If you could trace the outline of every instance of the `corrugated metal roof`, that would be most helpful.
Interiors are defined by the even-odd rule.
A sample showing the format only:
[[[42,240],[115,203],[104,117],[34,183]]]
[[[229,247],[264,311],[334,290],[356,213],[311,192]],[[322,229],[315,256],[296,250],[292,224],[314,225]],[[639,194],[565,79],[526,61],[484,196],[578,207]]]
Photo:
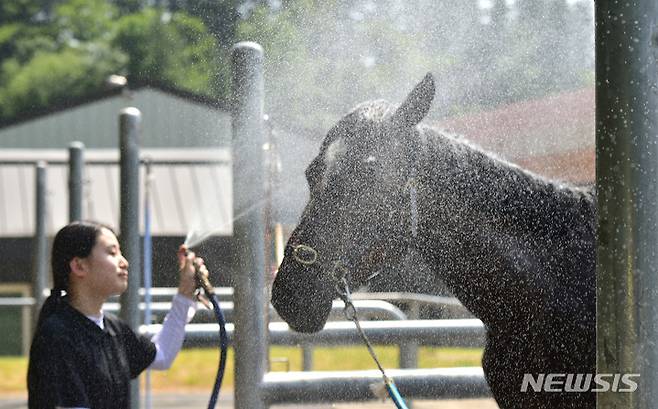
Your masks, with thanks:
[[[228,149],[179,149],[142,149],[141,156],[152,158],[152,231],[154,235],[169,236],[185,236],[191,229],[214,230],[216,235],[232,235],[232,187],[230,153]],[[24,237],[33,235],[35,215],[35,165],[20,162],[45,160],[50,162],[47,169],[48,217],[48,230],[51,235],[68,222],[68,175],[67,152],[63,150],[33,150],[0,150],[0,237]],[[118,151],[109,150],[85,150],[86,161],[83,212],[83,218],[101,221],[119,227],[119,166],[110,162],[118,160]],[[143,209],[144,195],[145,169],[142,165],[140,177],[140,208]],[[142,232],[144,222],[142,209],[140,215]],[[177,161],[177,164],[168,164],[164,161]]]

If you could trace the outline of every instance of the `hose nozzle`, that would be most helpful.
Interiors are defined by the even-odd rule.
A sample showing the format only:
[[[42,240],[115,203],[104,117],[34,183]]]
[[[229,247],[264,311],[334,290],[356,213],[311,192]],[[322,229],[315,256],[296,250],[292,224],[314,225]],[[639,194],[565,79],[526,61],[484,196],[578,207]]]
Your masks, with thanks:
[[[195,264],[195,280],[198,288],[203,290],[208,297],[214,295],[214,288],[209,281],[208,277],[201,272],[199,266]]]
[[[197,299],[204,304],[207,308],[212,309],[209,301],[214,295],[214,288],[210,283],[208,278],[207,271],[203,265],[203,263],[195,259],[193,263],[195,284],[197,288],[196,295]],[[187,258],[189,254],[189,248],[184,244],[179,247],[179,254],[183,254]]]

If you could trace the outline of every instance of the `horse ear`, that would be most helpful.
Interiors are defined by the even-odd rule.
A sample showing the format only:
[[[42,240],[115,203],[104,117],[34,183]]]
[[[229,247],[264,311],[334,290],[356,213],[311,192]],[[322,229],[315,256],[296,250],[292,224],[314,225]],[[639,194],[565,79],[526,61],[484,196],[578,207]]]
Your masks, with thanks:
[[[427,73],[423,80],[413,89],[406,99],[397,109],[390,120],[397,125],[412,127],[418,124],[428,113],[434,97],[435,91],[435,83],[431,73]]]

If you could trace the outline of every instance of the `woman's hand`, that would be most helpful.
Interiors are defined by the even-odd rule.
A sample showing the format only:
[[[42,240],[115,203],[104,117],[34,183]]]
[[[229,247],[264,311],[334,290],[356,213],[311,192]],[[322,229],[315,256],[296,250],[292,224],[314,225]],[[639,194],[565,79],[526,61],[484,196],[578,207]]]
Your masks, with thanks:
[[[188,250],[185,245],[181,245],[178,251],[179,271],[179,282],[178,293],[191,299],[195,299],[195,291],[197,286],[197,282],[195,276],[195,271],[197,268],[203,276],[208,277],[208,271],[202,258],[196,256],[194,252]]]

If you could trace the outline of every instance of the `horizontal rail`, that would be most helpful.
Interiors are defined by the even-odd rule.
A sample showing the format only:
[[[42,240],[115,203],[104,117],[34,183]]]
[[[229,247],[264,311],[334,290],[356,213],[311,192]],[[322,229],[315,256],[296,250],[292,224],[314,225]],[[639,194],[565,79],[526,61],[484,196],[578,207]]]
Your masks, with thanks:
[[[0,307],[24,306],[31,306],[35,305],[36,301],[33,297],[0,297]]]
[[[156,166],[163,165],[186,166],[199,166],[222,165],[230,165],[231,161],[227,159],[202,159],[198,160],[164,159],[153,159],[141,158],[139,161],[141,165],[150,164]],[[44,162],[48,165],[69,165],[69,159],[60,158],[52,159],[44,158],[46,159],[17,159],[1,160],[0,166],[12,166],[35,165],[40,162]],[[85,161],[85,164],[90,166],[109,165],[119,165],[119,160],[109,159],[92,159]]]
[[[361,323],[362,328],[372,343],[382,345],[397,345],[412,341],[416,342],[420,345],[474,347],[482,347],[486,341],[484,326],[478,319],[443,319],[439,320],[374,321],[366,321]],[[282,322],[270,322],[269,327],[269,339],[271,344],[294,346],[305,344],[322,345],[353,345],[362,343],[355,326],[353,322],[347,321],[327,322],[324,329],[314,334],[305,334],[296,332],[290,329],[288,325]],[[187,324],[184,347],[217,346],[219,341],[217,324]],[[140,332],[146,335],[153,335],[160,330],[161,324],[140,326]],[[226,327],[229,343],[233,342],[234,328],[233,323],[228,323]]]
[[[360,318],[364,319],[395,320],[406,320],[407,316],[397,307],[385,301],[377,300],[360,300],[354,302]],[[171,308],[171,302],[153,302],[150,306],[151,314],[161,321]],[[198,303],[198,308],[193,320],[193,322],[215,322],[216,319],[213,311],[206,308]],[[332,304],[329,320],[344,319],[343,313],[344,307],[343,301],[335,300]],[[234,310],[234,303],[230,301],[220,301],[219,305],[225,317],[226,321],[232,321]],[[120,304],[116,302],[108,302],[103,305],[103,310],[117,314],[120,309]],[[270,316],[280,320],[271,304],[269,310]],[[146,307],[146,303],[142,302],[139,305],[140,311],[144,311]]]
[[[376,299],[388,301],[413,302],[424,304],[440,306],[462,306],[461,302],[456,297],[446,296],[439,296],[419,293],[399,292],[358,292],[352,294],[353,299],[357,300]]]
[[[407,302],[412,301],[428,304],[439,305],[453,305],[458,306],[462,305],[457,298],[449,296],[439,296],[426,294],[403,292],[356,292],[351,294],[354,300],[372,300],[395,301]],[[168,296],[173,297],[179,290],[174,287],[153,287],[150,291],[152,296]],[[234,292],[232,287],[215,287],[215,292],[217,295],[228,296],[233,295]],[[145,293],[145,289],[140,287],[139,293],[142,297]]]
[[[336,372],[271,372],[266,374],[261,388],[263,400],[269,404],[361,401],[377,399],[370,389],[371,384],[381,383],[382,377],[380,371],[338,371]],[[453,399],[484,398],[492,396],[480,367],[464,367],[457,368],[387,370],[387,375],[393,378],[400,392],[405,399]]]
[[[367,321],[360,323],[371,343],[385,345],[396,345],[406,342],[413,341],[421,345],[454,346],[483,346],[485,341],[484,325],[479,320],[473,319],[456,320],[448,319],[436,320],[377,321]],[[362,341],[353,322],[347,321],[327,322],[324,329],[314,334],[305,334],[292,331],[286,323],[270,323],[270,342],[280,345],[296,345],[305,343],[331,345],[348,344],[360,344]]]
[[[442,311],[440,318],[473,318],[473,314],[455,297],[403,292],[384,292],[370,293],[362,292],[353,294],[354,299],[364,300],[375,299],[404,304],[410,311],[417,311],[420,306],[431,307]],[[412,312],[410,318],[419,318]]]
[[[165,296],[172,297],[178,293],[178,288],[174,287],[152,287],[150,291],[151,296]],[[233,295],[234,291],[232,287],[215,287],[214,290],[217,295]],[[139,290],[139,295],[143,297],[146,293],[146,289],[142,287]]]
[[[150,294],[152,298],[157,297],[161,297],[165,298],[169,300],[173,298],[178,292],[178,288],[174,287],[154,287],[150,289]],[[232,297],[234,293],[233,287],[215,287],[214,290],[216,295],[222,297]],[[146,294],[146,289],[142,287],[138,291],[139,296],[143,298]],[[47,298],[50,294],[51,288],[45,288],[43,291],[43,295]],[[113,296],[109,298],[109,302],[115,302],[119,300],[119,296]]]
[[[437,306],[443,306],[464,307],[457,298],[449,296],[439,296],[426,294],[402,292],[359,292],[351,294],[354,300],[378,300],[390,302],[400,302],[404,303],[417,302],[415,303]],[[178,291],[176,287],[155,287],[151,289],[151,296],[154,300],[160,297],[165,298],[167,297],[172,298]],[[232,297],[234,292],[232,287],[215,287],[215,292],[218,297],[223,298],[227,298]],[[140,288],[139,292],[140,296],[145,296],[145,288]]]
[[[170,299],[179,292],[176,287],[155,287],[150,289],[150,296],[154,299],[160,297]],[[233,287],[214,287],[215,294],[219,297],[232,297],[234,293]],[[145,288],[140,288],[138,294],[139,292],[140,297],[144,297],[146,294]],[[111,297],[110,300],[117,300],[120,298],[117,296],[115,297]]]

